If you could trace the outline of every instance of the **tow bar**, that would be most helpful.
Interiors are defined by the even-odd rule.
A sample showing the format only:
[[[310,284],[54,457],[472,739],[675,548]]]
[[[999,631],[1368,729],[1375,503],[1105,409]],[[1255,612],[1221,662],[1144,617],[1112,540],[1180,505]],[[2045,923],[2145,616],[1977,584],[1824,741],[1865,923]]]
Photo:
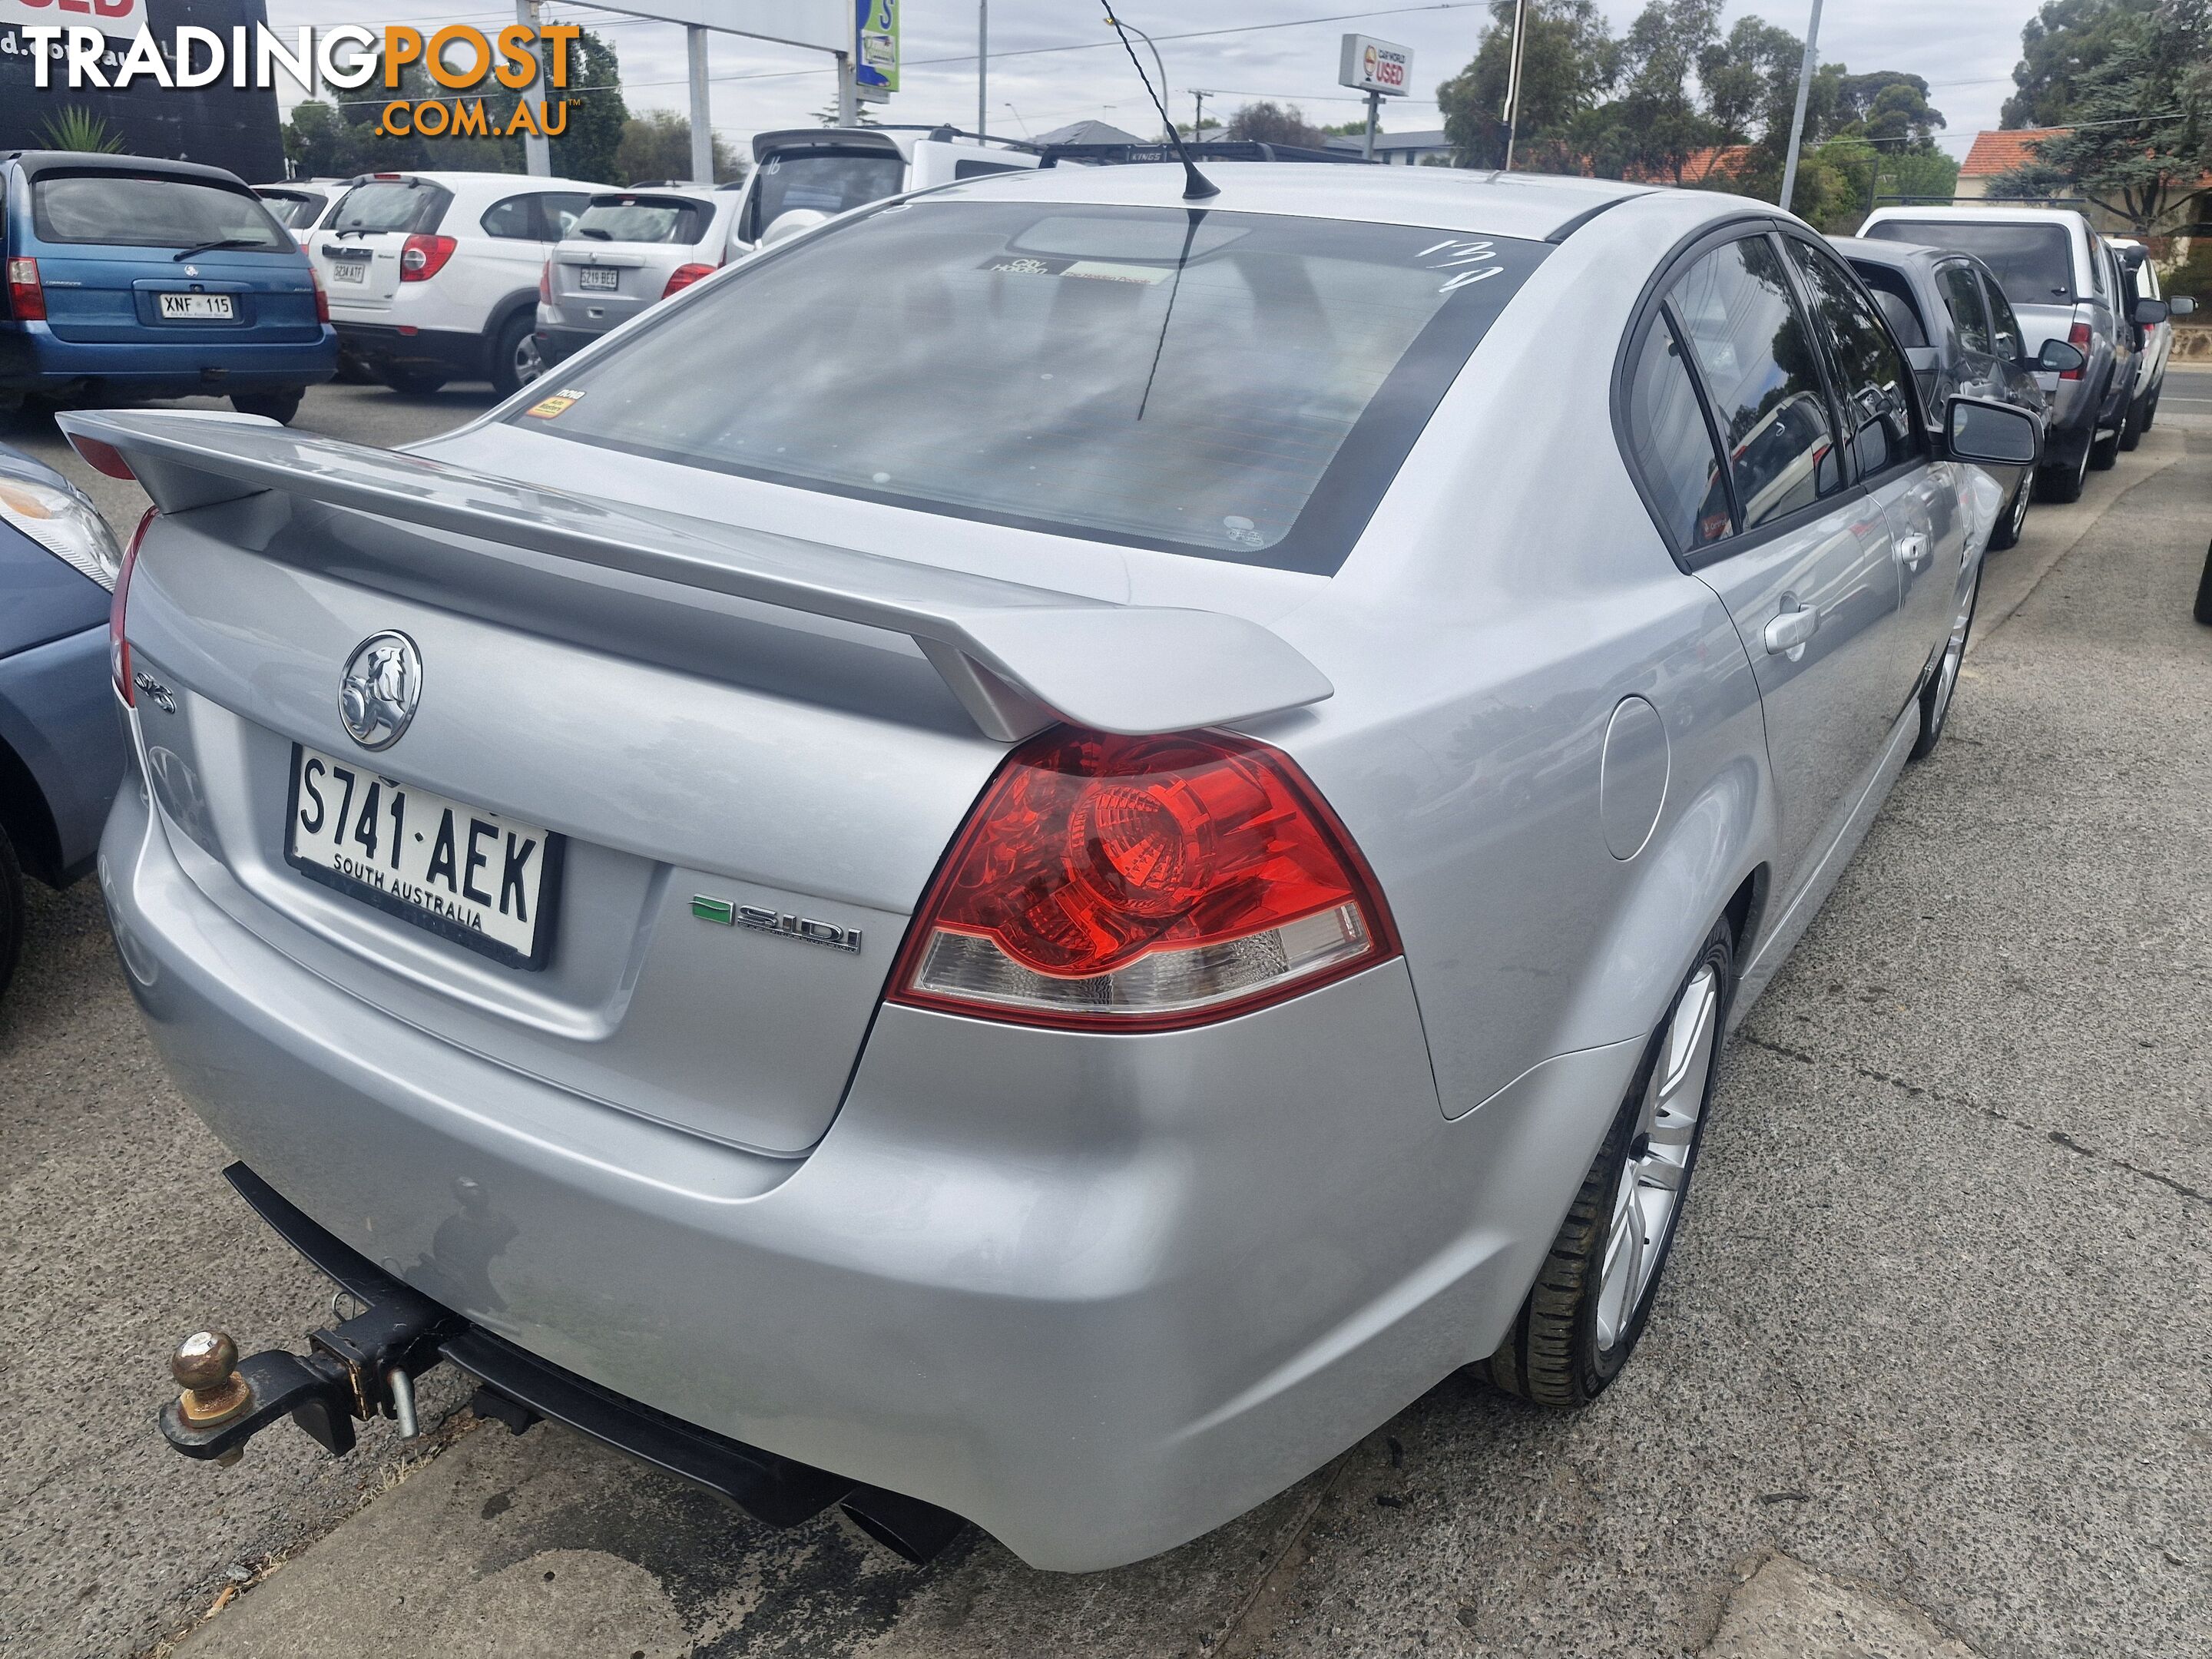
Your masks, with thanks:
[[[918,1498],[863,1484],[679,1419],[547,1362],[423,1296],[331,1235],[241,1163],[222,1174],[259,1217],[364,1310],[309,1336],[307,1354],[272,1348],[241,1359],[230,1335],[210,1329],[189,1336],[173,1352],[171,1369],[181,1392],[159,1413],[162,1434],[180,1454],[227,1466],[239,1461],[251,1437],[289,1416],[330,1454],[344,1456],[356,1448],[355,1422],[388,1417],[405,1438],[417,1434],[413,1379],[444,1361],[480,1385],[470,1404],[477,1417],[500,1421],[518,1436],[546,1419],[714,1494],[772,1527],[796,1526],[836,1504],[863,1531],[911,1563],[929,1561],[966,1528],[962,1517]]]
[[[172,1372],[181,1391],[159,1414],[162,1433],[185,1455],[228,1465],[237,1461],[252,1436],[289,1416],[329,1453],[343,1456],[356,1445],[355,1421],[389,1417],[408,1439],[418,1433],[412,1379],[442,1360],[441,1343],[461,1329],[463,1322],[394,1280],[380,1286],[378,1298],[357,1316],[308,1334],[309,1352],[303,1356],[277,1348],[240,1358],[232,1337],[217,1330],[196,1333],[180,1344],[172,1358]]]

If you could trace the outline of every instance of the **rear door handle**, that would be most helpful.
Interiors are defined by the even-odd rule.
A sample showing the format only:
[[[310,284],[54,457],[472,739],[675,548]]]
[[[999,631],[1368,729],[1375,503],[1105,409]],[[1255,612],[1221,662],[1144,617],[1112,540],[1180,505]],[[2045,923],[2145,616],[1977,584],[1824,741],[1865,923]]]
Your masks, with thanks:
[[[1928,560],[1931,545],[1929,537],[1922,532],[1913,532],[1895,538],[1894,551],[1898,562],[1910,570],[1917,571]]]
[[[1816,608],[1808,607],[1783,611],[1766,624],[1763,635],[1765,650],[1771,654],[1784,654],[1795,660],[1802,656],[1805,643],[1817,631],[1820,613]]]

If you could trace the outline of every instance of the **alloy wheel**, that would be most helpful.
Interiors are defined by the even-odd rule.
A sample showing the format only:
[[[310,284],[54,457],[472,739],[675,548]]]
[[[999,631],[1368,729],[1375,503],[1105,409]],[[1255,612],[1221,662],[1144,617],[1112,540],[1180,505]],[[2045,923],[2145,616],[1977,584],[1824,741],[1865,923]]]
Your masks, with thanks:
[[[1931,728],[1940,730],[1947,716],[1948,704],[1954,690],[1974,611],[1978,582],[1962,601],[1946,644],[1938,672],[1936,697],[1929,722]]]
[[[2008,527],[2008,546],[2016,544],[2023,531],[2033,491],[2033,477],[2024,477],[2014,494]]]
[[[1710,963],[1694,975],[1677,1002],[1646,1088],[1638,1125],[1615,1189],[1595,1310],[1597,1348],[1609,1351],[1630,1332],[1650,1289],[1677,1216],[1719,1036],[1720,979]]]
[[[531,383],[543,373],[544,366],[539,350],[532,334],[526,332],[517,343],[512,358],[517,385]]]

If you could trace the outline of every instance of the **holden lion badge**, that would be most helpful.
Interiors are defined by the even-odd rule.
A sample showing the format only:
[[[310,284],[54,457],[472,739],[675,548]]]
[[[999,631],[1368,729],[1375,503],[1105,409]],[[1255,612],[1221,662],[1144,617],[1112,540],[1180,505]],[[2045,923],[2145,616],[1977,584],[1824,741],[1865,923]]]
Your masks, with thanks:
[[[404,634],[386,630],[365,639],[354,651],[344,671],[338,699],[340,716],[349,735],[366,750],[379,750],[395,744],[411,721],[419,701],[422,675],[420,656],[414,641]]]

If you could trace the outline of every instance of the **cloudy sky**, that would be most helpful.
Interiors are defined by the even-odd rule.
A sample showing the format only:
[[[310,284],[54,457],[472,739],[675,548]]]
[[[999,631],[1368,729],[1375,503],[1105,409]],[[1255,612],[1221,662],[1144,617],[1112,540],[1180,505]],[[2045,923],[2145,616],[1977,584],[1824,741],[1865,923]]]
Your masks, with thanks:
[[[1360,109],[1357,96],[1334,84],[1340,35],[1355,30],[1412,46],[1417,86],[1424,94],[1385,106],[1385,130],[1414,130],[1439,125],[1433,89],[1468,59],[1488,16],[1483,0],[1414,5],[1395,0],[1127,0],[1123,20],[1158,37],[1177,119],[1189,119],[1194,87],[1207,89],[1209,114],[1258,96],[1296,102],[1316,124],[1352,120]],[[2038,0],[1828,0],[1821,22],[1821,57],[1861,71],[1881,69],[1917,73],[1930,81],[1932,101],[1948,117],[1947,149],[1961,155],[1977,128],[1995,125],[2019,50],[2019,33]],[[1139,85],[1093,0],[990,0],[990,129],[1019,137],[1091,116],[1144,133],[1156,129]],[[720,34],[711,49],[714,125],[733,140],[765,128],[803,125],[835,94],[823,55]],[[973,123],[976,104],[974,0],[904,0],[902,90],[879,114],[887,121]],[[549,0],[548,21],[580,21],[603,33],[618,49],[629,106],[685,108],[684,33],[678,27]],[[416,0],[422,10],[395,4],[373,21],[495,25],[512,14],[472,0]],[[356,0],[268,0],[271,24],[279,28],[373,21]],[[1810,1],[1747,5],[1731,0],[1728,18],[1754,13],[1802,33]],[[1638,10],[1638,0],[1600,0],[1618,29]],[[733,19],[745,13],[748,0],[721,0]]]

